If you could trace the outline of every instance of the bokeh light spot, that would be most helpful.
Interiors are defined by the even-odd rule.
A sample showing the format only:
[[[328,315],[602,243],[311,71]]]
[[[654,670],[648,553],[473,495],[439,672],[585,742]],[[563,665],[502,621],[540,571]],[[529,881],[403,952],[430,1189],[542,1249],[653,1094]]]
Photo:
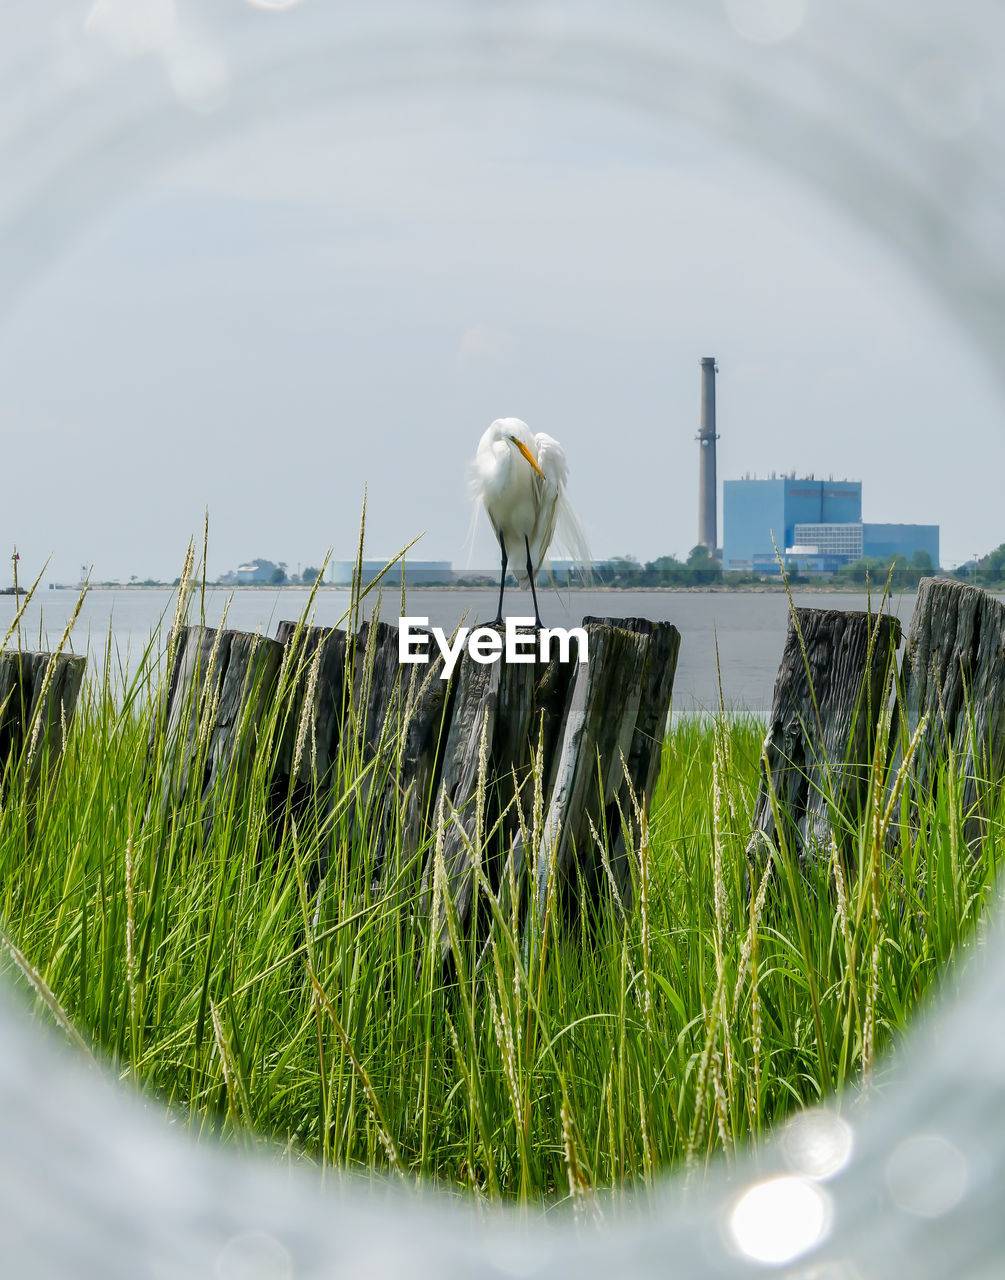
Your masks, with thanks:
[[[830,1223],[830,1204],[828,1195],[813,1183],[796,1176],[780,1176],[752,1185],[736,1202],[729,1219],[730,1233],[735,1244],[744,1255],[756,1261],[769,1264],[781,1264],[796,1258],[821,1242],[827,1235]]]
[[[946,1139],[937,1134],[918,1134],[900,1143],[889,1158],[886,1168],[887,1185],[896,1204],[905,1211],[919,1217],[937,1217],[949,1212],[961,1201],[966,1190],[968,1173],[966,1161],[957,1147]]]
[[[782,1137],[782,1147],[787,1161],[794,1171],[817,1180],[827,1179],[836,1175],[850,1160],[853,1147],[853,1133],[850,1125],[840,1117],[824,1110],[810,1110],[795,1116],[785,1127]]]

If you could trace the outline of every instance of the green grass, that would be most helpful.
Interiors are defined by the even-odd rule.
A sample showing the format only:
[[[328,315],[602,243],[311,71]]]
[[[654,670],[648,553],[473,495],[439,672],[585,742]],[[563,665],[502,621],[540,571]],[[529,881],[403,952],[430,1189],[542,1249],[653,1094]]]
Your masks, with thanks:
[[[107,668],[85,686],[60,770],[32,801],[13,771],[0,814],[0,908],[10,969],[41,1017],[71,1028],[123,1078],[176,1109],[198,1134],[219,1134],[242,1143],[270,1142],[318,1165],[401,1172],[486,1196],[533,1201],[569,1197],[585,1205],[599,1186],[644,1188],[674,1166],[701,1169],[710,1158],[756,1140],[783,1117],[877,1071],[876,1062],[969,935],[991,894],[1003,843],[996,821],[978,858],[962,845],[962,819],[952,786],[923,806],[920,834],[907,831],[907,806],[893,805],[884,816],[905,829],[897,857],[887,856],[881,786],[840,854],[825,851],[804,877],[784,849],[767,867],[750,867],[747,848],[764,726],[743,716],[677,722],[667,738],[647,831],[634,854],[635,910],[624,921],[612,902],[567,930],[535,914],[523,936],[482,887],[484,912],[494,916],[491,943],[477,969],[478,940],[465,936],[448,910],[455,964],[447,974],[417,906],[425,846],[374,894],[365,786],[393,764],[393,742],[368,766],[348,748],[339,761],[338,804],[331,816],[309,812],[276,842],[267,819],[268,774],[296,706],[292,691],[308,674],[292,658],[280,674],[280,698],[261,728],[257,755],[227,777],[216,794],[211,833],[193,796],[163,805],[153,777],[168,755],[156,653],[128,679]],[[329,833],[333,855],[319,908],[309,892],[311,870]]]

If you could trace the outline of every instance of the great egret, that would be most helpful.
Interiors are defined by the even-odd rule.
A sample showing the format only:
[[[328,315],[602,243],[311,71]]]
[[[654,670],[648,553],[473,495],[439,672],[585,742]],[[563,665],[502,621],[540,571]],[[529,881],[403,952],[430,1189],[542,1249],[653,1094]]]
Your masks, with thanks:
[[[542,627],[536,595],[535,577],[557,531],[559,539],[581,564],[588,564],[589,556],[583,535],[563,493],[568,472],[564,450],[554,438],[545,433],[533,434],[525,422],[517,418],[495,419],[480,439],[472,472],[472,491],[482,502],[498,539],[502,562],[498,609],[494,625],[501,625],[506,571],[511,559],[520,586],[530,585],[534,606],[536,627]]]

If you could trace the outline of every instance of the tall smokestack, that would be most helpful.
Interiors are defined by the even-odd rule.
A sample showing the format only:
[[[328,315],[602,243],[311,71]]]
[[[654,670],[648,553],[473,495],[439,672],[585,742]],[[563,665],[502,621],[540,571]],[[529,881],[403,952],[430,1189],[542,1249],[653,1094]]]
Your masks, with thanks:
[[[699,488],[698,543],[705,546],[713,557],[718,556],[717,533],[716,424],[715,378],[717,367],[714,357],[701,358],[702,381],[700,430],[697,438],[700,442],[699,459]]]

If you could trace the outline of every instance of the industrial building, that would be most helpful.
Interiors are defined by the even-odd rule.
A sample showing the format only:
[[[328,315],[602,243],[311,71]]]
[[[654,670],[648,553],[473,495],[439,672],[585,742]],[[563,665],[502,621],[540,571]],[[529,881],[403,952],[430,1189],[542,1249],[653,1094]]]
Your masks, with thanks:
[[[905,555],[909,561],[916,552],[927,552],[934,567],[939,565],[939,526],[862,522],[862,482],[789,475],[725,481],[723,485],[723,569],[728,572],[779,573],[775,546],[786,564],[805,572],[828,573],[864,557],[884,560],[893,555]]]
[[[863,558],[886,560],[898,554],[910,560],[921,551],[929,556],[933,567],[939,567],[939,527],[935,525],[873,523],[862,521],[862,482],[787,475],[724,481],[723,488],[723,537],[721,554],[717,546],[716,459],[716,357],[701,358],[698,500],[698,541],[727,573],[779,574],[779,554],[785,565],[806,573],[827,574]]]
[[[406,560],[404,572],[406,585],[449,585],[453,582],[452,566],[450,561],[426,561]],[[337,586],[351,586],[356,566],[356,561],[333,561],[330,567],[330,582]],[[362,560],[361,569],[361,586],[366,586],[384,571],[392,557]],[[390,588],[401,582],[402,566],[400,562],[389,569],[382,582]]]

